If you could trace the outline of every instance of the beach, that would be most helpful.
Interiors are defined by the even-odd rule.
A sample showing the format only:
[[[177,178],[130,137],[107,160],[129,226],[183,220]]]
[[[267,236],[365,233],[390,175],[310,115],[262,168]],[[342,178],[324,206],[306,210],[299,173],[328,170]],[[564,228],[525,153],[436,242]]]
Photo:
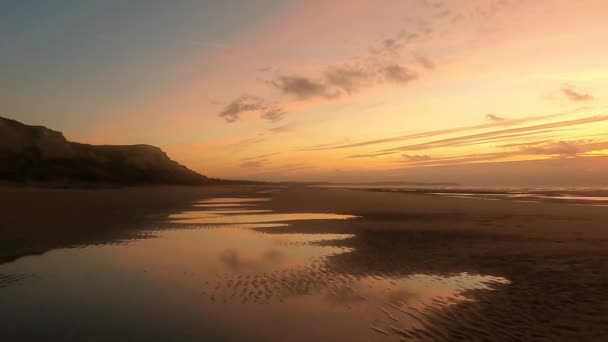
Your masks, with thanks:
[[[605,207],[548,201],[487,200],[419,193],[265,185],[261,186],[171,187],[131,187],[111,189],[49,189],[7,186],[0,189],[1,222],[0,314],[9,337],[32,341],[41,336],[28,332],[21,318],[42,322],[52,316],[57,324],[39,324],[38,334],[76,341],[104,328],[108,338],[119,332],[125,337],[165,340],[179,331],[183,340],[285,340],[420,340],[600,340],[608,331],[608,212]],[[107,320],[91,320],[64,331],[75,318],[103,317]],[[48,312],[35,314],[32,296],[47,305]],[[45,292],[35,286],[48,283],[53,290]],[[162,309],[155,315],[147,311],[153,307]],[[108,298],[116,298],[116,306],[108,305]],[[105,291],[96,287],[103,282]]]
[[[65,189],[18,186],[2,186],[0,190],[0,207],[2,211],[0,227],[3,237],[0,241],[0,261],[8,261],[24,255],[40,253],[55,248],[101,243],[110,240],[128,238],[139,233],[145,223],[189,205],[194,200],[199,198],[245,191],[237,187],[201,187],[179,186],[123,187],[110,188],[106,187]]]

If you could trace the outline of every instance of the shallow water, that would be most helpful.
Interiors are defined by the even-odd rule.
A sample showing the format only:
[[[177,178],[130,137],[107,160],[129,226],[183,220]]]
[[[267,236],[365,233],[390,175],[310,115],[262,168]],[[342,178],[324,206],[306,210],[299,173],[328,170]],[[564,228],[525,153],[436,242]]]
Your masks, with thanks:
[[[235,214],[229,215],[224,212],[212,212],[190,211],[172,215],[168,217],[172,222],[177,223],[204,224],[233,224],[248,223],[271,222],[281,222],[299,220],[321,220],[344,219],[355,218],[350,215],[346,215],[319,213],[279,213]]]
[[[269,201],[269,198],[249,198],[234,197],[230,198],[214,198],[200,201],[199,203],[220,203],[224,205],[237,203],[241,203],[262,202]]]
[[[357,252],[338,243],[356,237],[350,234],[281,234],[280,229],[296,221],[301,225],[321,225],[328,220],[340,220],[346,224],[356,217],[336,214],[259,212],[255,205],[269,200],[261,197],[252,199],[240,198],[211,199],[201,202],[217,205],[211,208],[200,207],[169,216],[166,222],[150,228],[150,238],[97,246],[55,250],[40,256],[25,257],[12,263],[0,265],[0,319],[3,337],[8,341],[64,339],[69,340],[111,340],[186,341],[215,340],[278,341],[293,340],[398,341],[402,337],[429,334],[425,316],[471,299],[466,295],[469,290],[490,291],[499,284],[509,284],[507,279],[487,275],[457,274],[415,274],[400,275],[341,267],[330,261],[335,257]],[[230,208],[243,203],[252,204],[251,213],[241,207],[235,212]],[[273,228],[276,233],[261,232],[256,228]]]
[[[535,203],[539,203],[548,201],[559,202],[592,206],[604,206],[608,205],[608,188],[604,187],[598,187],[590,188],[586,187],[558,188],[538,188],[516,187],[465,187],[461,186],[395,185],[337,185],[324,185],[312,186],[322,188],[351,189],[397,192],[418,193],[458,198],[495,201],[502,200],[514,200],[518,202]]]
[[[514,199],[520,202],[537,203],[548,200],[553,201],[574,203],[583,205],[598,206],[596,203],[604,203],[608,204],[608,196],[590,195],[573,195],[558,193],[543,194],[535,193],[514,193],[510,192],[500,193],[471,193],[449,192],[429,192],[428,194],[448,197],[484,200],[492,200],[494,201],[506,199]]]

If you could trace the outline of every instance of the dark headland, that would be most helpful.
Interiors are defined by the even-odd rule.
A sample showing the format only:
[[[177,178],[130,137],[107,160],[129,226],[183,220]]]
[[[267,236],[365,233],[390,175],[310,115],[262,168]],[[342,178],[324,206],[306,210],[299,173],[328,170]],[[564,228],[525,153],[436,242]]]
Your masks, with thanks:
[[[68,141],[61,132],[41,126],[27,125],[17,121],[0,117],[0,240],[0,263],[25,255],[41,253],[54,248],[96,243],[101,239],[127,237],[149,217],[186,204],[204,194],[229,192],[233,191],[229,185],[243,185],[260,184],[255,182],[215,179],[200,174],[173,160],[158,147],[147,145],[91,145]]]
[[[53,185],[80,185],[84,184],[129,185],[156,184],[191,185],[248,183],[240,181],[229,181],[210,178],[200,174],[173,160],[158,147],[143,144],[133,145],[92,145],[68,141],[61,132],[44,127],[27,125],[14,120],[0,117],[0,181]]]

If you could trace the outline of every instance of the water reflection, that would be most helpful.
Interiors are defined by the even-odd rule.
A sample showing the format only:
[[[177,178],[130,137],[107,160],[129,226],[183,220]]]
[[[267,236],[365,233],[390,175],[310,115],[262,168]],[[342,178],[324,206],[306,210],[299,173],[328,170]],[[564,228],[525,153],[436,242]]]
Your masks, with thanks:
[[[239,227],[245,227],[241,224],[271,223],[293,221],[300,220],[337,220],[352,219],[356,216],[348,215],[321,213],[274,213],[270,210],[250,209],[250,207],[254,207],[260,203],[269,201],[269,198],[247,198],[238,197],[234,198],[214,198],[198,202],[194,207],[198,209],[170,215],[168,218],[172,223],[185,224],[210,225],[225,224],[239,225]],[[230,209],[235,206],[249,206],[238,210]],[[268,227],[273,227],[273,225],[267,226],[248,226],[257,228]]]
[[[256,204],[248,203],[213,203],[209,204],[203,203],[204,204],[199,204],[195,205],[195,207],[214,208],[237,207],[250,207],[255,205]]]
[[[270,210],[256,210],[252,209],[238,210],[225,209],[221,207],[218,208],[208,209],[209,211],[208,212],[212,214],[251,214],[266,213],[270,213],[274,211]]]
[[[35,274],[41,281],[23,280],[21,286],[9,286],[0,290],[0,317],[8,340],[61,339],[83,340],[93,336],[101,340],[121,337],[132,340],[277,340],[339,340],[358,341],[437,337],[429,320],[430,315],[471,299],[466,293],[473,290],[487,291],[509,282],[504,278],[465,273],[442,275],[403,271],[403,265],[411,261],[394,256],[397,251],[377,242],[394,242],[394,235],[338,234],[299,234],[280,231],[297,221],[303,231],[309,225],[323,225],[326,219],[346,224],[354,217],[348,215],[309,213],[282,213],[224,209],[243,204],[255,205],[269,199],[220,198],[202,201],[216,207],[174,214],[167,219],[170,224],[194,225],[200,229],[153,230],[157,239],[141,240],[127,244],[57,250],[38,257],[28,257],[0,267],[0,274]],[[262,228],[277,227],[273,234],[243,228]]]
[[[466,193],[449,191],[451,192],[428,192],[428,194],[456,198],[474,199],[495,201],[507,199],[516,200],[517,202],[538,203],[542,201],[548,201],[567,202],[595,206],[599,202],[608,202],[608,196],[588,195],[575,195],[563,194],[558,192],[554,192],[547,194],[531,192],[527,193],[513,192],[494,193],[482,192],[476,192]]]
[[[250,223],[273,222],[281,222],[299,220],[327,220],[350,219],[355,217],[351,215],[328,214],[322,213],[287,213],[265,214],[227,214],[223,212],[210,212],[192,211],[178,214],[170,215],[169,219],[175,223],[210,224],[229,224]]]
[[[262,202],[268,201],[271,199],[267,198],[245,198],[239,197],[237,198],[216,198],[204,200],[199,202],[200,203],[204,204],[205,203],[215,203],[230,204],[241,203]]]

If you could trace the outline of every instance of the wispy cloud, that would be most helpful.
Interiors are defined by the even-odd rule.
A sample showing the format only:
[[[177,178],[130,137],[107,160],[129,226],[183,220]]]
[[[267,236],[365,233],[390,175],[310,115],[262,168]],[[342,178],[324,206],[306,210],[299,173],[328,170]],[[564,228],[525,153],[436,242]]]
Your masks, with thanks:
[[[487,119],[494,122],[502,122],[506,120],[506,118],[501,117],[491,113],[486,115],[486,119]]]
[[[409,161],[413,161],[417,162],[424,161],[432,160],[432,158],[428,155],[413,155],[403,154],[402,156],[405,160]]]
[[[338,98],[344,95],[351,95],[369,87],[386,82],[400,84],[405,84],[418,79],[418,74],[406,66],[401,65],[397,63],[385,63],[384,61],[372,59],[368,60],[366,64],[358,64],[346,63],[342,65],[329,67],[327,69],[319,80],[300,75],[280,76],[276,79],[268,82],[282,93],[301,101],[316,98],[323,98],[329,100]]]
[[[236,121],[240,119],[242,113],[250,111],[256,111],[260,110],[262,106],[262,100],[256,97],[246,96],[241,96],[230,103],[219,113],[219,117],[223,118],[227,122],[231,123]]]
[[[273,152],[275,153],[271,153],[260,155],[255,156],[246,158],[242,160],[249,160],[262,159],[277,155],[278,155],[282,152]]]
[[[452,128],[430,131],[411,134],[391,137],[346,144],[325,144],[309,147],[310,150],[324,150],[353,148],[401,141],[405,141],[417,139],[426,138],[450,134],[460,133],[498,127],[519,125],[531,122],[554,118],[571,114],[587,109],[587,107],[583,107],[575,110],[561,113],[539,116],[533,116],[516,119],[512,119],[499,121],[494,121],[478,125],[470,126],[464,126]]]
[[[424,68],[428,70],[432,70],[435,69],[435,64],[432,60],[425,56],[418,54],[414,54],[413,56],[416,62],[423,66]]]
[[[409,43],[423,35],[428,33],[428,28],[420,27],[421,33],[412,32],[408,33],[403,31],[392,37],[383,39],[366,53],[355,58],[324,67],[315,75],[294,73],[277,75],[272,79],[264,82],[278,91],[278,95],[285,96],[297,101],[306,101],[318,98],[330,100],[354,94],[366,88],[385,83],[404,85],[418,79],[420,75],[413,66],[404,65],[401,56],[402,52],[407,48]],[[262,119],[277,121],[285,117],[288,113],[281,105],[277,104],[272,108],[268,108],[267,101],[256,97],[241,96],[229,104],[219,115],[228,122],[234,122],[239,120],[241,113],[249,111],[259,111]],[[419,54],[413,54],[414,62],[424,70],[431,70],[436,67],[436,63],[426,56]],[[267,67],[257,70],[265,72],[271,70]]]
[[[264,110],[263,111],[260,116],[261,118],[271,122],[276,122],[282,120],[287,113],[285,110],[279,107],[271,107]]]
[[[332,142],[319,144],[312,145],[300,148],[298,151],[313,151],[326,149],[330,149],[334,146],[343,144],[347,144],[351,141],[348,139],[341,139]]]
[[[251,147],[253,145],[261,143],[265,141],[266,141],[266,139],[263,134],[257,134],[257,135],[249,138],[245,138],[233,143],[231,143],[223,146],[221,147],[231,151],[236,151],[241,150],[245,148]]]
[[[422,144],[411,147],[410,151],[424,150],[441,147],[459,147],[477,145],[486,145],[494,143],[510,141],[520,141],[522,139],[540,135],[545,136],[549,133],[551,133],[555,130],[541,130],[537,131],[533,131],[494,136],[486,136],[468,139],[464,139],[460,141],[452,141],[430,146]],[[385,150],[362,155],[358,155],[361,158],[365,157],[374,158],[378,156],[393,155],[399,153],[399,150]],[[430,161],[430,157],[426,155],[412,155],[405,154],[401,155],[408,161],[415,162]],[[512,144],[515,145],[523,146],[523,144]]]
[[[518,156],[542,156],[546,158],[558,158],[583,156],[591,152],[608,149],[608,141],[576,140],[572,141],[554,141],[524,144],[518,144],[515,149],[509,149],[502,151],[455,156],[434,158],[426,160],[406,160],[408,167],[414,166],[421,167],[455,165],[484,162],[490,162],[502,159]]]
[[[375,152],[377,153],[361,154],[357,154],[348,156],[345,158],[377,158],[378,156],[389,155],[394,154],[394,152]]]
[[[363,87],[368,86],[371,80],[371,77],[369,73],[361,68],[349,66],[332,67],[326,72],[325,77],[328,84],[341,90],[348,94],[354,93],[358,91]]]
[[[267,162],[264,160],[250,160],[248,161],[243,161],[240,165],[241,168],[254,169],[256,169],[262,167]]]
[[[598,122],[607,121],[608,119],[608,115],[600,115],[598,116],[594,116],[570,120],[543,124],[493,131],[444,139],[437,140],[418,144],[407,145],[379,151],[381,152],[396,151],[404,151],[423,150],[440,147],[451,146],[472,141],[476,141],[493,138],[498,138],[508,136],[511,134],[533,132],[543,130],[579,125]]]
[[[224,109],[217,115],[226,121],[226,122],[231,123],[235,122],[241,119],[242,114],[249,112],[257,113],[261,118],[271,122],[275,122],[281,120],[287,112],[277,104],[271,104],[260,98],[255,96],[250,96],[244,95],[234,100],[224,107]]]
[[[326,85],[303,76],[281,76],[276,80],[269,82],[284,94],[291,95],[300,100],[305,100],[316,97],[321,97],[330,98],[336,95],[330,94]]]
[[[459,146],[486,145],[496,143],[501,143],[511,141],[520,141],[525,138],[525,139],[529,139],[537,136],[548,137],[552,137],[554,133],[557,133],[566,129],[548,129],[546,130],[539,130],[508,134],[506,135],[501,135],[494,137],[483,137],[462,142],[453,145],[454,147]]]
[[[278,126],[270,128],[269,131],[273,133],[285,133],[290,131],[293,129],[288,125],[280,125],[282,126]]]
[[[280,154],[280,152],[274,152],[276,153],[271,153],[267,154],[259,155],[242,159],[240,165],[241,168],[253,169],[257,169],[269,164],[270,164],[270,157],[275,156]]]
[[[529,146],[538,145],[550,142],[553,140],[547,139],[543,140],[537,141],[531,141],[512,143],[500,145],[499,145],[495,147],[502,148],[509,148],[516,147]]]
[[[589,140],[578,140],[576,141],[566,141],[548,142],[546,143],[525,145],[520,147],[520,151],[524,154],[549,155],[574,156],[590,151],[608,148],[608,142],[596,142]]]
[[[386,80],[390,82],[404,84],[417,79],[418,75],[410,70],[406,67],[396,64],[385,66],[383,70]]]
[[[565,96],[572,101],[577,102],[581,102],[593,100],[594,98],[591,94],[579,91],[570,86],[565,86],[561,88],[561,90],[564,95]]]
[[[438,166],[451,165],[455,165],[478,162],[486,162],[493,161],[510,156],[514,152],[489,152],[491,153],[470,154],[461,156],[439,157],[427,160],[406,160],[401,162],[405,162],[408,168],[413,166],[420,167]],[[404,167],[399,167],[396,169],[400,169]]]

